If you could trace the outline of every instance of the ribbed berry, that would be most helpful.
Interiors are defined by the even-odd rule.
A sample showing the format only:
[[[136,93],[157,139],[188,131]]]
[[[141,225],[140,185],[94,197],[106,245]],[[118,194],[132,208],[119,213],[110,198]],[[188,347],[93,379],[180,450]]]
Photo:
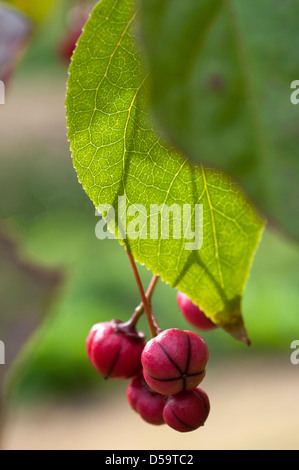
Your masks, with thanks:
[[[130,405],[145,421],[151,424],[158,425],[165,424],[163,416],[163,411],[165,403],[164,396],[155,392],[148,386],[143,377],[142,373],[135,377],[130,384],[127,389],[127,398]]]
[[[110,378],[126,379],[134,377],[141,369],[141,354],[145,344],[144,338],[139,332],[126,334],[126,330],[122,329],[122,325],[127,325],[117,320],[113,320],[115,321],[99,323],[93,326],[86,340],[86,345],[88,357],[91,363],[94,367],[105,379]]]
[[[208,349],[204,340],[197,334],[191,331],[186,331],[175,329],[167,329],[149,341],[143,350],[141,358],[144,377],[148,385],[157,392],[163,395],[171,395],[176,394],[185,390],[192,390],[202,381],[205,375],[205,370],[209,355]]]
[[[206,331],[214,330],[217,326],[207,317],[202,310],[189,299],[187,295],[181,292],[178,292],[177,297],[177,303],[185,318],[192,326],[201,330]]]
[[[197,388],[192,391],[184,391],[179,394],[168,397],[164,408],[163,415],[166,424],[177,431],[182,432],[190,432],[204,425],[210,411],[210,403],[207,395],[201,388]]]

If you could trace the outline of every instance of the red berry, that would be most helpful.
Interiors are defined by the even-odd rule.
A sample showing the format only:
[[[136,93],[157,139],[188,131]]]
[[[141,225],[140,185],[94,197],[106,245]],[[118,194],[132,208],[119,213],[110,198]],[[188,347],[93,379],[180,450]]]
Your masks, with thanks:
[[[177,297],[177,302],[186,320],[194,327],[204,331],[210,331],[218,327],[208,318],[206,316],[203,311],[188,298],[187,295],[181,292],[178,292]]]
[[[179,394],[168,397],[164,408],[163,415],[165,422],[174,429],[180,432],[187,432],[192,431],[204,425],[210,411],[210,403],[207,395],[201,388],[197,388],[192,391],[185,391]]]
[[[89,11],[91,8],[91,4],[84,7],[80,5],[71,9],[68,14],[68,25],[67,30],[65,34],[59,43],[58,50],[59,57],[69,63],[75,49],[78,40],[82,34],[82,30],[89,16]]]
[[[77,42],[82,32],[82,28],[77,28],[79,29],[70,32],[62,39],[60,44],[59,47],[58,52],[61,58],[66,61],[69,62],[71,58],[76,47]]]
[[[110,378],[128,379],[134,377],[141,369],[141,354],[145,344],[143,335],[135,330],[135,333],[123,327],[124,323],[118,320],[114,320],[110,322],[99,323],[93,326],[86,340],[87,355],[91,363],[94,367],[105,379]]]
[[[197,334],[191,331],[183,331],[175,328],[166,330],[161,333],[146,344],[141,357],[144,377],[149,386],[158,393],[165,395],[172,395],[187,390],[192,390],[202,381],[205,375],[205,370],[209,355],[208,349],[204,340]]]
[[[158,425],[165,424],[163,416],[163,410],[165,405],[164,396],[153,391],[146,383],[141,372],[137,377],[135,377],[127,389],[127,398],[130,405],[145,421],[151,424]]]

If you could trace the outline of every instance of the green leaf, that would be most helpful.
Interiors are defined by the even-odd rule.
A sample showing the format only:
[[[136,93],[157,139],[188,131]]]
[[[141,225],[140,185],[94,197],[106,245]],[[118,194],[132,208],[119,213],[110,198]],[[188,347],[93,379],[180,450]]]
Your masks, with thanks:
[[[298,183],[299,169],[298,149],[299,143],[299,107],[291,103],[291,94],[297,92],[290,86],[299,76],[297,45],[299,41],[299,30],[298,26],[299,0],[280,1],[266,0],[257,1],[239,0],[142,0],[142,36],[152,75],[152,106],[156,117],[169,136],[191,159],[226,171],[238,181],[266,217],[293,237],[299,238]]]
[[[207,315],[237,338],[247,341],[241,314],[241,298],[254,253],[261,235],[263,224],[236,185],[221,173],[193,165],[173,148],[166,144],[153,129],[148,116],[147,101],[148,96],[146,75],[139,49],[135,44],[136,26],[136,14],[133,0],[102,0],[94,10],[84,29],[71,63],[67,97],[68,136],[71,144],[74,165],[77,171],[79,180],[96,207],[100,204],[111,204],[115,209],[116,215],[121,215],[122,209],[118,210],[118,196],[125,196],[127,207],[141,204],[150,215],[150,204],[178,204],[181,210],[184,204],[203,204],[203,245],[201,249],[191,251],[185,249],[186,238],[174,239],[172,229],[169,239],[131,238],[126,240],[127,247],[132,251],[134,258],[172,286],[184,292],[205,311]],[[121,228],[116,218],[115,232],[122,238]],[[149,217],[144,224],[150,234],[150,221]],[[126,228],[129,223],[135,217],[128,217]],[[110,228],[114,227],[110,220]],[[170,216],[171,223],[174,217]]]

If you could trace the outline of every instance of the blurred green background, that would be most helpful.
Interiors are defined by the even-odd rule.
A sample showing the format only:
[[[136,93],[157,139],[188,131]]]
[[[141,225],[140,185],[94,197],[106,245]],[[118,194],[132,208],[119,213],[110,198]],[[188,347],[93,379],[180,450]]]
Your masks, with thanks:
[[[114,386],[115,382],[105,383],[91,367],[85,355],[85,339],[92,325],[96,322],[117,318],[127,320],[139,302],[138,291],[125,253],[116,240],[98,241],[95,235],[96,218],[93,206],[77,181],[66,138],[64,99],[67,76],[67,63],[60,60],[58,50],[66,25],[66,14],[70,2],[57,2],[46,19],[39,25],[23,61],[16,69],[7,89],[6,105],[1,108],[0,149],[1,166],[0,181],[0,210],[2,219],[0,226],[16,242],[21,258],[36,265],[60,270],[65,278],[50,307],[47,318],[25,349],[18,370],[17,396],[23,400],[65,393],[85,391],[93,387]],[[266,231],[255,258],[243,301],[244,318],[253,344],[249,349],[220,330],[204,334],[210,350],[212,366],[231,357],[279,353],[289,358],[290,344],[299,334],[298,306],[299,302],[298,280],[299,253],[296,246],[278,234]],[[162,328],[175,327],[190,328],[183,319],[176,304],[176,290],[160,282],[154,296],[153,307]],[[144,267],[139,268],[145,284],[152,276]],[[11,296],[20,295],[11,284]],[[141,327],[148,333],[145,323],[141,320]]]

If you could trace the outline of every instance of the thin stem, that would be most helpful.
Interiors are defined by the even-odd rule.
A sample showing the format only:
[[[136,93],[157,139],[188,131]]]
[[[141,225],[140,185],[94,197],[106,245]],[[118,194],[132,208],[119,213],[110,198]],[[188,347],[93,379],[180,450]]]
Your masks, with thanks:
[[[144,310],[143,306],[142,301],[135,310],[130,320],[129,320],[133,327],[134,325],[134,328],[137,324],[144,311]]]
[[[158,275],[154,275],[152,278],[150,283],[145,294],[146,299],[147,298],[149,306],[151,310],[151,313],[153,321],[155,328],[158,333],[161,332],[161,328],[160,328],[154,315],[152,311],[151,304],[151,300],[156,287],[158,281],[160,277]],[[144,311],[143,305],[142,301],[136,308],[130,320],[133,326],[136,326],[139,319],[142,315]]]
[[[152,316],[152,318],[156,333],[156,335],[160,334],[162,331],[162,330],[159,325],[153,313],[152,312],[151,310]]]
[[[153,295],[156,285],[160,277],[158,275],[154,275],[152,278],[150,283],[146,292],[146,296],[148,300],[149,304],[151,304],[152,295]]]
[[[159,279],[159,276],[155,275],[154,275],[149,286],[147,291],[146,294],[151,312],[152,318],[156,331],[157,335],[158,334],[162,331],[153,313],[152,308],[151,302],[152,296],[154,292],[156,285]]]
[[[144,290],[138,271],[138,270],[133,257],[131,253],[130,253],[126,250],[127,255],[131,265],[135,278],[140,295],[142,303],[147,319],[147,320],[151,334],[152,338],[153,337],[157,336],[157,332],[153,321],[150,305],[146,296]]]

